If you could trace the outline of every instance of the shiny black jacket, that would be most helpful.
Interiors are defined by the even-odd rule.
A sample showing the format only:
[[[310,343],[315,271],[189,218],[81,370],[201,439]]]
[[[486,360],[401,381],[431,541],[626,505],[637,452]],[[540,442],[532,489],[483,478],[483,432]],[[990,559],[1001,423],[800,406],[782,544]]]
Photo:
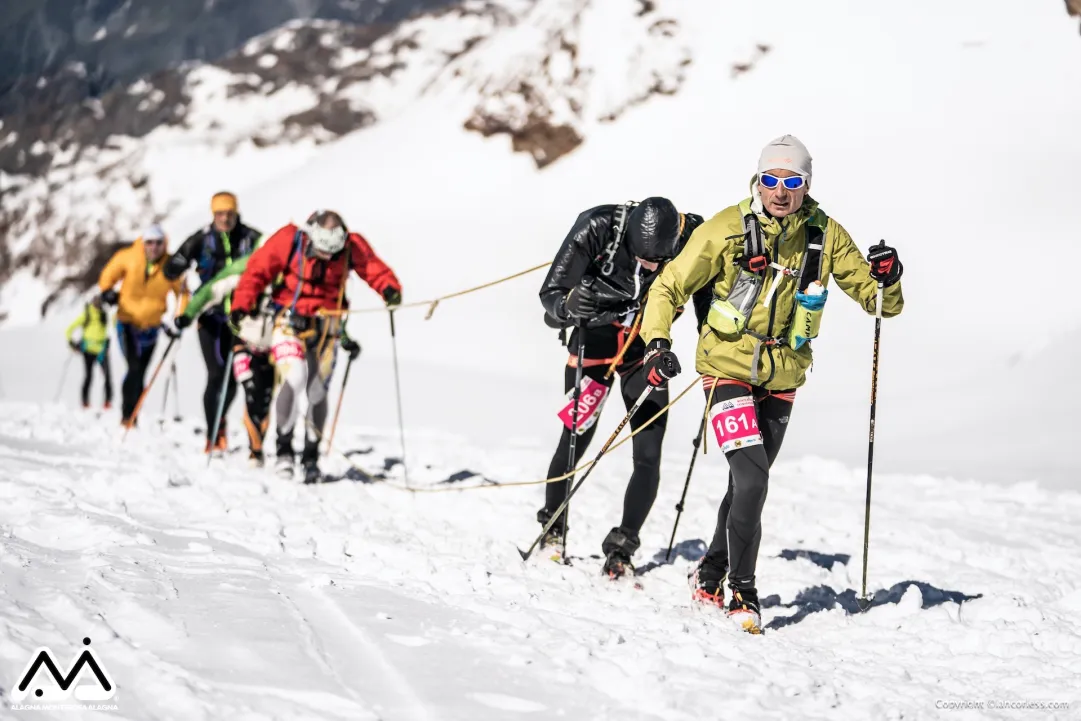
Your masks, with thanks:
[[[206,283],[225,267],[227,260],[238,260],[252,253],[257,246],[262,233],[238,220],[237,224],[230,233],[217,232],[211,224],[200,229],[187,238],[176,252],[172,254],[163,269],[164,276],[171,281],[183,275],[195,263],[197,272],[202,283]]]
[[[566,295],[588,275],[593,278],[592,289],[603,311],[625,314],[635,311],[644,301],[652,282],[658,277],[664,265],[652,272],[641,269],[625,242],[620,245],[613,259],[610,275],[603,274],[605,247],[614,231],[614,213],[618,206],[609,204],[596,207],[581,213],[556,254],[539,294],[546,315],[545,320],[550,327],[559,328],[571,326],[565,308]],[[680,251],[684,248],[692,232],[705,221],[700,215],[684,214],[684,225],[679,244]],[[700,327],[708,308],[710,299],[707,291],[700,300],[697,293],[694,300]],[[610,317],[597,319],[600,326],[612,322]]]

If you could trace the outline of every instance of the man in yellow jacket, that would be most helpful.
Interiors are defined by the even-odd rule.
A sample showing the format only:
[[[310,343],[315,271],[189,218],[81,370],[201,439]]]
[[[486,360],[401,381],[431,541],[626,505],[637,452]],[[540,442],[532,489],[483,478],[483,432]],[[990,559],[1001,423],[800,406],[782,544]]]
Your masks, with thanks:
[[[789,134],[773,141],[762,151],[756,176],[751,181],[752,197],[717,214],[694,232],[685,250],[669,264],[650,290],[641,332],[650,349],[644,369],[651,384],[661,388],[681,370],[669,339],[675,310],[701,288],[712,287],[713,297],[707,319],[700,332],[695,369],[704,376],[710,429],[729,462],[729,482],[711,545],[694,575],[694,599],[724,607],[723,583],[726,576],[732,596],[726,614],[747,631],[759,633],[761,622],[755,574],[770,467],[778,455],[798,388],[804,384],[812,359],[811,342],[818,332],[830,280],[873,315],[881,287],[883,317],[897,316],[904,306],[900,282],[903,269],[895,250],[883,242],[872,248],[866,261],[847,232],[808,195],[812,173],[811,155],[799,140]]]
[[[84,381],[81,391],[82,406],[89,409],[90,392],[94,365],[101,365],[104,378],[105,401],[103,407],[108,410],[111,406],[113,393],[108,354],[109,341],[108,334],[108,318],[99,295],[85,305],[83,311],[66,330],[66,338],[73,351],[79,353],[83,356],[85,371]],[[78,341],[73,337],[77,329],[81,332]]]
[[[167,241],[164,231],[156,223],[131,245],[117,252],[101,272],[99,284],[104,302],[117,305],[117,338],[128,367],[122,386],[122,423],[129,428],[134,422],[132,415],[144,387],[146,371],[153,353],[160,329],[173,337],[179,334],[172,325],[163,326],[162,317],[167,310],[167,296],[171,291],[177,298],[177,313],[182,313],[189,297],[182,277],[171,281],[164,276],[162,269],[167,258]],[[119,282],[119,293],[113,289]]]

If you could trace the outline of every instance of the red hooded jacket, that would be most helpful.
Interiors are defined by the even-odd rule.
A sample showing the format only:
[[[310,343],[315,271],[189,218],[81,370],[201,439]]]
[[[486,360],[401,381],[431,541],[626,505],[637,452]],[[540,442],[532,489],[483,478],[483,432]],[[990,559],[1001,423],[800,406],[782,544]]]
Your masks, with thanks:
[[[347,265],[374,290],[381,295],[389,287],[401,292],[400,283],[392,271],[375,253],[363,237],[357,233],[349,233],[343,250],[328,260],[309,256],[307,251],[310,241],[306,234],[301,233],[301,247],[296,249],[297,225],[289,224],[280,229],[252,254],[233,294],[232,309],[250,311],[255,308],[259,295],[281,275],[281,282],[274,285],[272,303],[294,310],[297,315],[311,316],[322,310],[334,310],[348,305],[343,296],[343,290],[347,277]]]

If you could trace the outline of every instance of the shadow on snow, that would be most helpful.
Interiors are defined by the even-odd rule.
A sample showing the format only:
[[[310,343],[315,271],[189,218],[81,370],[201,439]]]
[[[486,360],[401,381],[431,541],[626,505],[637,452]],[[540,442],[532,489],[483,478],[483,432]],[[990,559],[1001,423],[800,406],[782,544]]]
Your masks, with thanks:
[[[794,608],[798,611],[790,616],[775,618],[765,625],[765,629],[776,630],[800,622],[812,614],[840,607],[849,615],[855,615],[878,606],[898,603],[911,586],[918,588],[922,596],[922,609],[928,609],[946,603],[961,603],[981,598],[982,594],[971,596],[958,591],[948,591],[924,582],[911,580],[894,584],[891,588],[877,590],[871,602],[862,608],[856,591],[852,588],[838,593],[828,586],[820,585],[800,591],[792,602],[783,605],[778,595],[774,594],[762,600],[762,608]]]

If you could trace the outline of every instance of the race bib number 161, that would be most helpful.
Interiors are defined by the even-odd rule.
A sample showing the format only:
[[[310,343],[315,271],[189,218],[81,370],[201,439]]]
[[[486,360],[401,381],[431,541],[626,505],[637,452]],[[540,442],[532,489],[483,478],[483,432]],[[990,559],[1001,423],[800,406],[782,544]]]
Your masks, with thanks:
[[[737,398],[720,402],[712,410],[711,425],[715,433],[719,447],[725,453],[745,447],[762,444],[763,440],[758,425],[754,399],[750,396],[742,396]]]

